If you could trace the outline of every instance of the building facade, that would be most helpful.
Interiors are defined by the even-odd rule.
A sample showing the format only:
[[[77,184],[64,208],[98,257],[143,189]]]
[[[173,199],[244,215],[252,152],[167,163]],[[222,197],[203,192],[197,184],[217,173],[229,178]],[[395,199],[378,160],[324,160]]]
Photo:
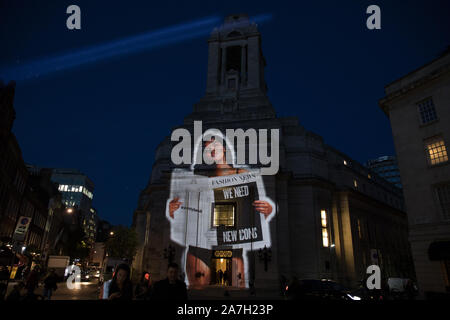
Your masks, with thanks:
[[[376,159],[373,159],[366,162],[366,166],[380,176],[385,179],[399,188],[402,188],[399,168],[398,167],[397,159],[392,156],[383,156]]]
[[[57,186],[50,180],[51,171],[47,170],[40,170],[33,166],[27,165],[29,176],[24,198],[22,204],[24,215],[31,217],[31,224],[29,228],[27,238],[24,245],[27,246],[27,250],[32,251],[31,248],[34,248],[34,254],[40,256],[41,260],[45,260],[48,255],[51,251],[56,240],[58,232],[63,228],[60,217],[64,214],[65,208],[61,200],[61,193],[57,190]]]
[[[386,96],[380,100],[380,106],[390,119],[395,146],[399,165],[410,229],[410,239],[418,281],[421,291],[426,294],[441,293],[450,290],[450,168],[448,154],[450,139],[450,50],[431,62],[395,81],[385,87]]]
[[[257,193],[270,207],[267,222],[260,214],[260,223],[268,226],[268,234],[263,232],[265,242],[258,246],[256,233],[242,234],[256,240],[248,245],[226,245],[220,235],[225,225],[224,238],[238,230],[241,216],[255,213],[236,200],[233,206],[225,200],[218,201],[215,192],[210,213],[207,204],[200,209],[196,206],[193,194],[176,196],[176,172],[183,172],[195,183],[219,183],[216,177],[205,179],[181,165],[175,165],[171,159],[174,142],[168,137],[156,148],[156,157],[147,187],[141,192],[137,208],[134,213],[133,224],[139,236],[140,246],[132,267],[139,271],[149,271],[153,280],[164,278],[168,261],[174,261],[181,265],[183,274],[190,286],[206,286],[217,282],[216,274],[219,269],[228,274],[227,285],[242,287],[254,286],[278,289],[282,280],[294,278],[331,279],[353,287],[366,276],[367,266],[374,264],[380,265],[383,277],[414,277],[408,239],[408,227],[401,193],[398,189],[346,155],[326,144],[321,136],[307,130],[294,117],[278,118],[267,96],[267,87],[264,76],[265,59],[262,53],[261,36],[255,24],[245,14],[226,17],[224,24],[212,32],[208,42],[208,67],[206,92],[179,128],[194,134],[194,121],[202,121],[203,130],[214,128],[224,133],[228,129],[279,129],[279,171],[273,175],[256,176]],[[181,216],[190,221],[176,226],[174,217],[181,220],[179,211],[172,212],[169,207],[184,196]],[[185,233],[186,243],[172,235],[176,232],[183,232],[184,227],[192,234]],[[207,247],[209,241],[217,235],[217,243]],[[201,215],[211,214],[210,224]],[[182,187],[188,188],[193,184],[189,182]],[[245,148],[252,147],[246,139]],[[205,234],[207,239],[200,245]],[[258,147],[262,147],[262,142],[258,141]],[[244,186],[241,191],[252,187]],[[249,195],[246,190],[241,196]]]
[[[15,119],[15,112],[13,104],[15,89],[15,84],[11,82],[7,85],[0,83],[0,184],[0,236],[4,242],[10,242],[18,219],[20,215],[19,211],[24,196],[28,175],[21,151],[15,136],[12,131],[13,124]]]
[[[65,208],[62,202],[61,195],[51,180],[49,171],[40,169],[25,164],[17,141],[11,130],[15,116],[13,104],[15,84],[11,83],[6,86],[0,85],[0,117],[1,121],[0,166],[0,235],[2,242],[10,246],[14,241],[13,237],[16,224],[20,216],[30,217],[31,221],[24,239],[19,244],[22,252],[32,255],[32,259],[40,262],[44,261],[50,252],[54,252],[58,236],[62,228],[62,216]]]
[[[52,173],[51,180],[58,184],[58,189],[62,194],[64,204],[69,208],[75,208],[75,210],[79,215],[79,221],[78,222],[82,228],[90,248],[92,248],[95,242],[98,217],[95,208],[92,207],[92,203],[94,188],[94,184],[86,175],[75,169],[52,169]]]

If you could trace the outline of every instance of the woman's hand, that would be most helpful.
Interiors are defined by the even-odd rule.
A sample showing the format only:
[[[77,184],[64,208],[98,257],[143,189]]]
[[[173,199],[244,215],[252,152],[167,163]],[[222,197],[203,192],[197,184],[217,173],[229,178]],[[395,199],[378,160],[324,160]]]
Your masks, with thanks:
[[[253,205],[257,211],[265,215],[266,220],[268,216],[272,213],[273,209],[271,205],[266,201],[260,200],[255,200],[253,203]]]
[[[169,216],[172,218],[174,218],[174,212],[179,209],[180,205],[181,207],[182,202],[178,201],[179,199],[179,197],[177,197],[175,198],[169,202]]]
[[[116,292],[112,294],[111,294],[108,299],[110,300],[119,298],[121,297],[121,293],[120,292]]]

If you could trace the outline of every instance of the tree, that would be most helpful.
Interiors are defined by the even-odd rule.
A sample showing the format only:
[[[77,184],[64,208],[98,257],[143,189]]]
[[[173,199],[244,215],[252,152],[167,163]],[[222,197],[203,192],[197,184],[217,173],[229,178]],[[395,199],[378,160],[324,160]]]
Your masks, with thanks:
[[[77,258],[83,261],[89,257],[90,250],[85,241],[85,235],[83,231],[79,227],[69,231],[68,235],[68,239],[66,249],[68,254],[72,259]]]
[[[108,239],[105,244],[105,248],[108,256],[113,257],[125,259],[130,263],[136,253],[138,244],[137,235],[136,231],[132,228],[130,228],[123,226],[118,226],[113,229],[113,233]]]

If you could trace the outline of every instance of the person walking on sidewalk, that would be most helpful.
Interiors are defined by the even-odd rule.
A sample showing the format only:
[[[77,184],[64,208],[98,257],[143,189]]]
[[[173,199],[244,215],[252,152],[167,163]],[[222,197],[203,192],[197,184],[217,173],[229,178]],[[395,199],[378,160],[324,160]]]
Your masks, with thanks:
[[[50,269],[49,273],[46,277],[44,281],[44,288],[43,293],[44,299],[46,299],[50,300],[53,293],[57,288],[57,276],[54,269]]]
[[[32,296],[34,295],[34,291],[38,286],[39,282],[39,278],[40,270],[38,266],[35,266],[31,272],[29,274],[26,281],[26,285],[25,286],[28,291],[28,295]]]

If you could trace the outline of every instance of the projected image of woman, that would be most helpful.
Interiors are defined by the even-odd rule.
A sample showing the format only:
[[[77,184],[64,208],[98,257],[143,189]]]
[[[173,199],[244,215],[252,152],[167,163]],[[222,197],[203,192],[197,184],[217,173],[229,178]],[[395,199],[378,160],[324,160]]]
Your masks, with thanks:
[[[241,287],[248,287],[250,278],[249,261],[248,252],[271,245],[268,221],[275,215],[275,205],[266,195],[264,185],[259,170],[236,165],[234,153],[229,143],[219,130],[208,130],[196,144],[194,150],[194,160],[190,170],[176,169],[172,172],[170,197],[167,202],[166,215],[171,225],[171,240],[181,245],[185,248],[181,263],[185,268],[186,281],[192,287],[217,283]],[[197,164],[196,153],[201,146],[203,159],[207,164]],[[227,161],[228,152],[231,156],[231,161]],[[219,280],[219,273],[226,281]]]

